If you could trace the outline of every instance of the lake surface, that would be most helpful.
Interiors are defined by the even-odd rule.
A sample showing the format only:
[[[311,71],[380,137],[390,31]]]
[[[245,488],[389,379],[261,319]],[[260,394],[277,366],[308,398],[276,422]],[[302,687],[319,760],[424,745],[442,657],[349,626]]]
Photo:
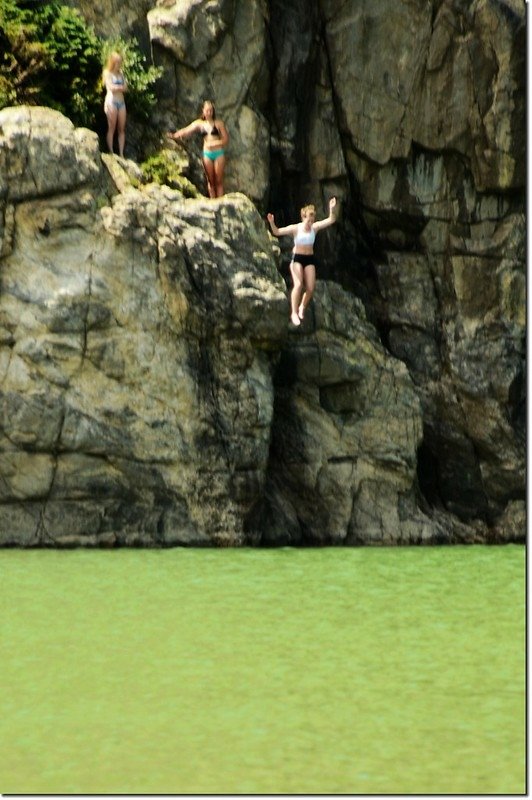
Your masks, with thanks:
[[[523,793],[525,787],[525,551],[522,546],[441,548],[222,550],[0,551],[2,607],[1,658],[2,687],[0,792],[8,793],[245,793],[423,793]]]

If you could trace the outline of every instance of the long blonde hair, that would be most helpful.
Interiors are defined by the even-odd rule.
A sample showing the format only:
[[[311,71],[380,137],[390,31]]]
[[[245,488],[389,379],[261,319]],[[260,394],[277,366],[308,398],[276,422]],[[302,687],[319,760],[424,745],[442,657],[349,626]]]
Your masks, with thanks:
[[[108,57],[106,65],[102,73],[102,81],[105,86],[105,77],[108,72],[113,72],[116,65],[118,61],[122,61],[122,55],[116,51],[112,51]]]

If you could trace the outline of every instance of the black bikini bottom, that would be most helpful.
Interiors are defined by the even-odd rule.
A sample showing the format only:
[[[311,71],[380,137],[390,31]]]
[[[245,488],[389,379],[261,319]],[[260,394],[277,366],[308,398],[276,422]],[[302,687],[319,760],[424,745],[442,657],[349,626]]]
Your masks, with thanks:
[[[313,265],[317,267],[317,261],[314,255],[298,254],[293,254],[291,263],[297,263],[301,264],[304,268],[310,265]]]

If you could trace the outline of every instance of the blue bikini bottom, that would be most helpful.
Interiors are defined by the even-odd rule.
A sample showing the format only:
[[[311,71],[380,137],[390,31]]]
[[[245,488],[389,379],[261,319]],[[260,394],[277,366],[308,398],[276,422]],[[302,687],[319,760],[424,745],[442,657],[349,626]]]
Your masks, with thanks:
[[[214,162],[216,159],[224,155],[225,153],[224,149],[220,149],[218,150],[210,151],[204,150],[203,153],[203,157],[205,157],[209,159]]]
[[[121,101],[113,100],[109,103],[107,100],[104,106],[104,110],[111,110],[113,107],[118,111],[125,107],[125,101]]]

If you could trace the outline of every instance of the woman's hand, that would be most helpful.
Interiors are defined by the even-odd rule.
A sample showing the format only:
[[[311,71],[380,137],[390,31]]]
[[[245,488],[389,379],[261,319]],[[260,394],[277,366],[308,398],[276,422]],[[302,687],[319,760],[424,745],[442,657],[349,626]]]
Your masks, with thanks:
[[[337,206],[337,201],[336,197],[332,197],[329,201],[329,209],[331,213],[335,207]]]
[[[267,219],[270,225],[271,225],[275,224],[274,217],[275,216],[271,213],[268,213],[267,215]]]

